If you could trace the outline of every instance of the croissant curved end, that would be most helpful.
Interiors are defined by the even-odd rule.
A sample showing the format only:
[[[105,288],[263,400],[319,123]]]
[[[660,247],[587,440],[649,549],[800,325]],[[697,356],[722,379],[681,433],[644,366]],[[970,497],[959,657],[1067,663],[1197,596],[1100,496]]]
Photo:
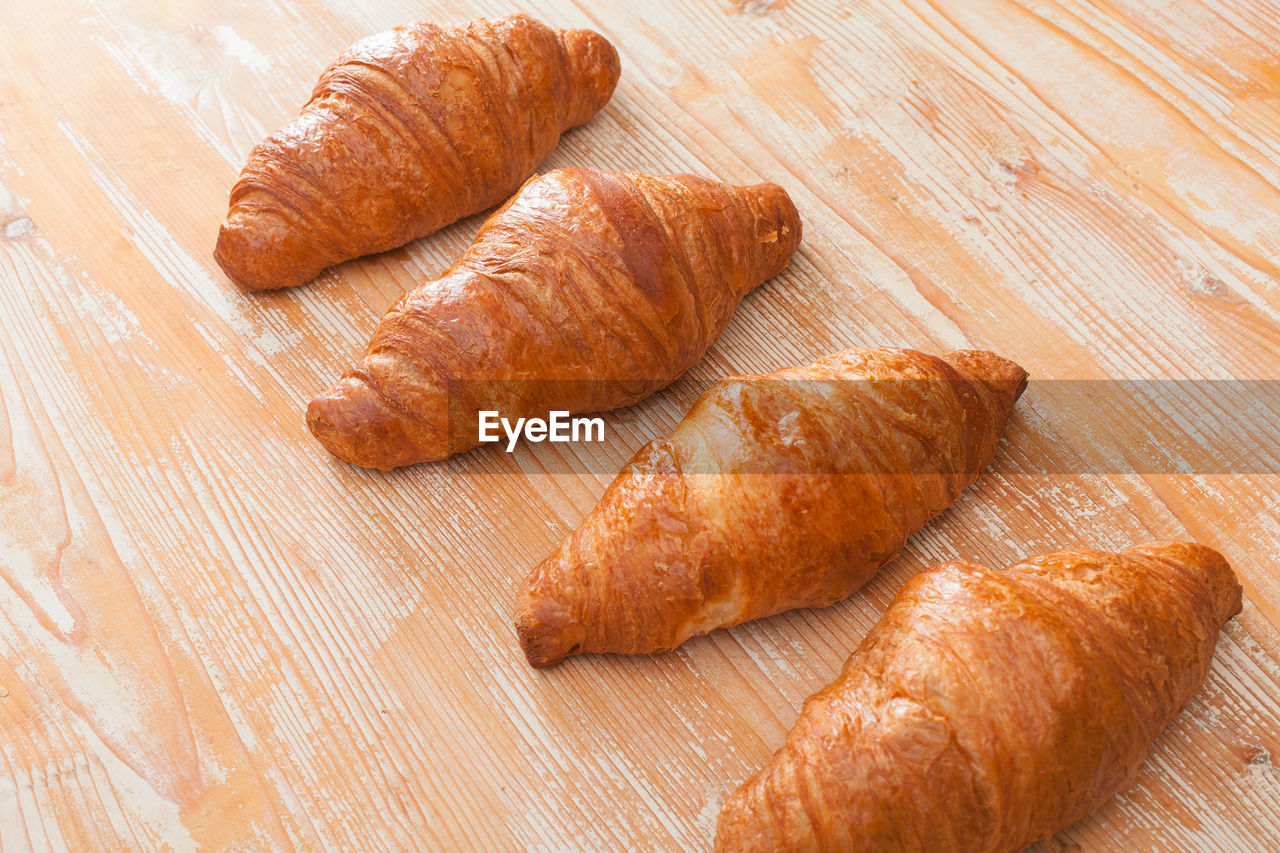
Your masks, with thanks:
[[[1164,540],[1158,540],[1131,547],[1124,553],[1142,555],[1185,566],[1194,570],[1203,576],[1209,589],[1218,620],[1224,623],[1242,609],[1242,588],[1224,555],[1212,548],[1195,542]]]
[[[271,249],[264,249],[259,229],[246,222],[243,216],[237,216],[233,214],[220,226],[213,256],[228,278],[245,290],[254,291],[274,289],[283,286],[278,280],[278,272],[271,263],[264,264],[264,259],[274,257]]]
[[[1028,377],[1027,371],[1014,362],[990,351],[974,350],[957,350],[949,353],[943,358],[953,366],[962,370],[985,383],[995,392],[1006,400],[1010,407],[1019,398],[1026,388]]]
[[[574,127],[585,123],[609,101],[620,77],[620,58],[614,46],[603,36],[591,30],[576,29],[557,31],[568,58],[573,99],[572,107],[563,122],[566,128]]]
[[[757,185],[739,186],[732,188],[751,213],[754,227],[754,237],[758,254],[759,280],[764,281],[774,277],[785,267],[800,244],[802,233],[802,227],[799,213],[786,191],[776,184],[766,182]]]
[[[522,648],[530,666],[540,669],[552,666],[577,653],[586,634],[585,627],[552,591],[558,586],[542,582],[544,572],[555,558],[552,557],[536,568],[519,590],[515,610],[515,627]]]
[[[307,426],[315,438],[332,454],[343,461],[364,467],[388,470],[401,466],[440,459],[448,455],[447,441],[442,430],[431,430],[429,425],[393,407],[363,377],[353,373],[343,377],[332,389],[315,397],[307,407]]]
[[[225,221],[218,230],[218,242],[214,247],[214,258],[227,276],[247,291],[267,291],[309,282],[328,265],[287,218],[260,205],[232,206]]]

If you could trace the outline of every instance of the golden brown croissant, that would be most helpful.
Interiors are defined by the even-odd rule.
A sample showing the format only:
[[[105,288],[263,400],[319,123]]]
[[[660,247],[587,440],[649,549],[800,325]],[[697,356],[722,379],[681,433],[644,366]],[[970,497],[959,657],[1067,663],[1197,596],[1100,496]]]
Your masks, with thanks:
[[[464,256],[440,277],[407,293],[378,324],[362,363],[308,406],[308,425],[315,436],[337,457],[359,465],[385,469],[443,457],[476,446],[478,412],[492,409],[505,418],[544,417],[551,411],[600,411],[629,405],[671,382],[698,359],[720,334],[743,296],[782,269],[798,245],[801,230],[797,212],[784,190],[772,184],[738,188],[687,175],[663,177],[571,168],[536,177],[484,224]]]
[[[913,531],[953,503],[991,462],[1009,413],[1027,378],[1022,368],[989,352],[961,351],[938,357],[911,350],[858,348],[765,376],[735,377],[716,384],[700,398],[669,439],[648,443],[624,468],[580,527],[524,581],[516,606],[516,628],[530,665],[544,667],[584,652],[644,653],[670,649],[692,636],[794,608],[824,606],[850,595],[896,554]]]
[[[1118,553],[1072,549],[1035,557],[1001,571],[959,562],[940,565],[911,579],[832,684],[809,699],[795,728],[767,767],[738,790],[721,811],[716,844],[717,851],[846,850],[958,852],[1018,851],[1089,814],[1135,777],[1154,739],[1199,688],[1206,675],[1220,628],[1241,607],[1241,589],[1223,556],[1196,543],[1155,542]]]
[[[586,122],[609,100],[619,76],[618,54],[604,37],[587,30],[553,30],[522,14],[446,29],[422,21],[364,39],[347,49],[323,74],[298,119],[254,148],[231,194],[230,210],[218,236],[215,257],[231,280],[251,291],[305,283],[326,267],[359,256],[392,249],[501,202],[516,190],[553,148],[564,130]]]

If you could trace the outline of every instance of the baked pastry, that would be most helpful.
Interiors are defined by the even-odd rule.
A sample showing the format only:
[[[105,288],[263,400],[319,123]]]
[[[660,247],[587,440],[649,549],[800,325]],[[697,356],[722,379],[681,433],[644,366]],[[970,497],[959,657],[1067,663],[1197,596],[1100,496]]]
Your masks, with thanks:
[[[536,177],[485,223],[462,258],[439,278],[413,289],[389,310],[374,332],[362,363],[308,405],[307,421],[312,433],[338,458],[363,466],[385,469],[440,458],[477,446],[479,411],[494,411],[508,419],[546,417],[550,411],[589,412],[628,406],[671,382],[699,359],[720,334],[743,296],[784,267],[800,241],[800,220],[787,194],[774,184],[734,187],[689,175],[659,176],[567,168]]]
[[[732,795],[718,819],[717,851],[858,850],[987,853],[1021,850],[1089,814],[1129,782],[1147,758],[1152,742],[1203,684],[1221,627],[1241,608],[1241,588],[1224,558],[1213,549],[1190,543],[1154,542],[1116,554],[1082,549],[1043,554],[999,571],[966,562],[946,563],[912,578],[850,659],[837,680],[807,701],[799,721],[769,765]]]
[[[689,637],[794,608],[824,606],[851,594],[898,552],[912,532],[952,504],[991,462],[1011,409],[1027,378],[1022,368],[989,352],[963,351],[940,356],[902,349],[854,349],[765,376],[734,377],[713,385],[698,401],[669,438],[651,442],[634,455],[578,529],[525,579],[516,604],[516,627],[529,664],[541,668],[584,652],[645,653],[674,648]]]
[[[523,14],[448,29],[422,21],[370,37],[351,46],[324,72],[298,119],[254,148],[231,194],[230,210],[218,236],[214,257],[233,281],[251,291],[303,284],[328,266],[363,255],[389,250],[498,204],[516,190],[555,146],[562,131],[588,121],[609,100],[619,75],[618,53],[602,35],[586,30],[553,30]]]

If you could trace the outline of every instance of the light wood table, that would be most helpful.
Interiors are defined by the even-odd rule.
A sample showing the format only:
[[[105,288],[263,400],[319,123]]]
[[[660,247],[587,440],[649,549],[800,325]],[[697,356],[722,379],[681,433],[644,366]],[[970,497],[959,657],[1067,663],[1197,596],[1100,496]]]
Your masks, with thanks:
[[[792,613],[700,639],[661,657],[579,659],[541,674],[525,666],[510,621],[515,584],[582,518],[630,452],[669,430],[705,386],[727,373],[771,370],[854,345],[991,348],[1024,364],[1035,378],[1277,378],[1280,365],[1280,7],[1263,0],[902,0],[898,2],[531,0],[520,8],[558,26],[594,26],[618,44],[625,70],[614,100],[587,126],[568,134],[546,164],[694,172],[742,183],[768,178],[787,187],[805,218],[805,242],[786,272],[748,298],[711,354],[671,388],[608,421],[608,444],[489,449],[385,475],[335,463],[304,430],[304,403],[354,361],[379,316],[403,290],[448,266],[480,224],[475,217],[399,251],[347,264],[287,293],[242,295],[210,259],[230,187],[251,144],[293,118],[322,68],[352,40],[422,16],[449,22],[518,10],[500,2],[5,0],[0,15],[0,844],[2,849],[707,850],[725,795],[769,759],[809,694],[828,682],[907,576],[953,556],[996,563],[1070,544],[1118,547],[1155,537],[1192,537],[1226,552],[1247,589],[1244,611],[1225,631],[1207,685],[1163,735],[1135,785],[1043,847],[1048,850],[1280,850],[1280,477],[1266,471],[1021,474],[1020,464],[1057,451],[1033,391],[1023,399],[995,468],[858,595],[824,611]]]

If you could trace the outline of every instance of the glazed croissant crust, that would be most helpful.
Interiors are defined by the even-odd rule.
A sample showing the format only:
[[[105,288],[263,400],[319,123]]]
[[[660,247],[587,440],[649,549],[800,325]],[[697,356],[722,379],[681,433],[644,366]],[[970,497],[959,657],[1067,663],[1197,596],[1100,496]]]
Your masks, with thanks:
[[[1212,549],[1188,543],[1156,542],[1117,554],[1083,549],[1043,554],[999,571],[968,563],[946,563],[911,579],[848,662],[838,680],[808,700],[799,720],[770,764],[731,797],[719,817],[717,851],[851,850],[992,853],[1018,851],[1089,814],[1135,777],[1153,741],[1203,683],[1221,626],[1241,607],[1241,589],[1224,558]]]
[[[689,175],[655,176],[590,169],[565,169],[536,177],[486,222],[463,257],[437,279],[413,289],[389,310],[374,332],[362,362],[307,408],[311,432],[338,458],[360,465],[385,469],[448,456],[478,444],[478,412],[497,411],[505,418],[544,417],[551,411],[588,412],[628,406],[669,383],[699,359],[719,335],[744,295],[784,267],[800,241],[800,221],[788,195],[774,184],[735,187]]]
[[[699,399],[670,438],[649,443],[628,463],[584,521],[523,583],[516,603],[516,628],[529,663],[540,668],[584,652],[644,653],[670,649],[692,636],[794,608],[824,606],[851,594],[898,552],[912,532],[953,503],[991,462],[1011,409],[1027,378],[1020,367],[989,352],[961,351],[938,357],[907,349],[856,349],[765,376],[734,377],[716,384]]]
[[[308,281],[326,267],[359,256],[391,249],[497,204],[514,192],[554,147],[563,131],[587,121],[609,100],[619,76],[618,54],[604,37],[587,30],[553,30],[522,14],[447,29],[422,21],[367,38],[348,48],[323,74],[298,119],[254,148],[231,194],[229,214],[219,233],[214,256],[230,278],[250,291],[286,287]]]

